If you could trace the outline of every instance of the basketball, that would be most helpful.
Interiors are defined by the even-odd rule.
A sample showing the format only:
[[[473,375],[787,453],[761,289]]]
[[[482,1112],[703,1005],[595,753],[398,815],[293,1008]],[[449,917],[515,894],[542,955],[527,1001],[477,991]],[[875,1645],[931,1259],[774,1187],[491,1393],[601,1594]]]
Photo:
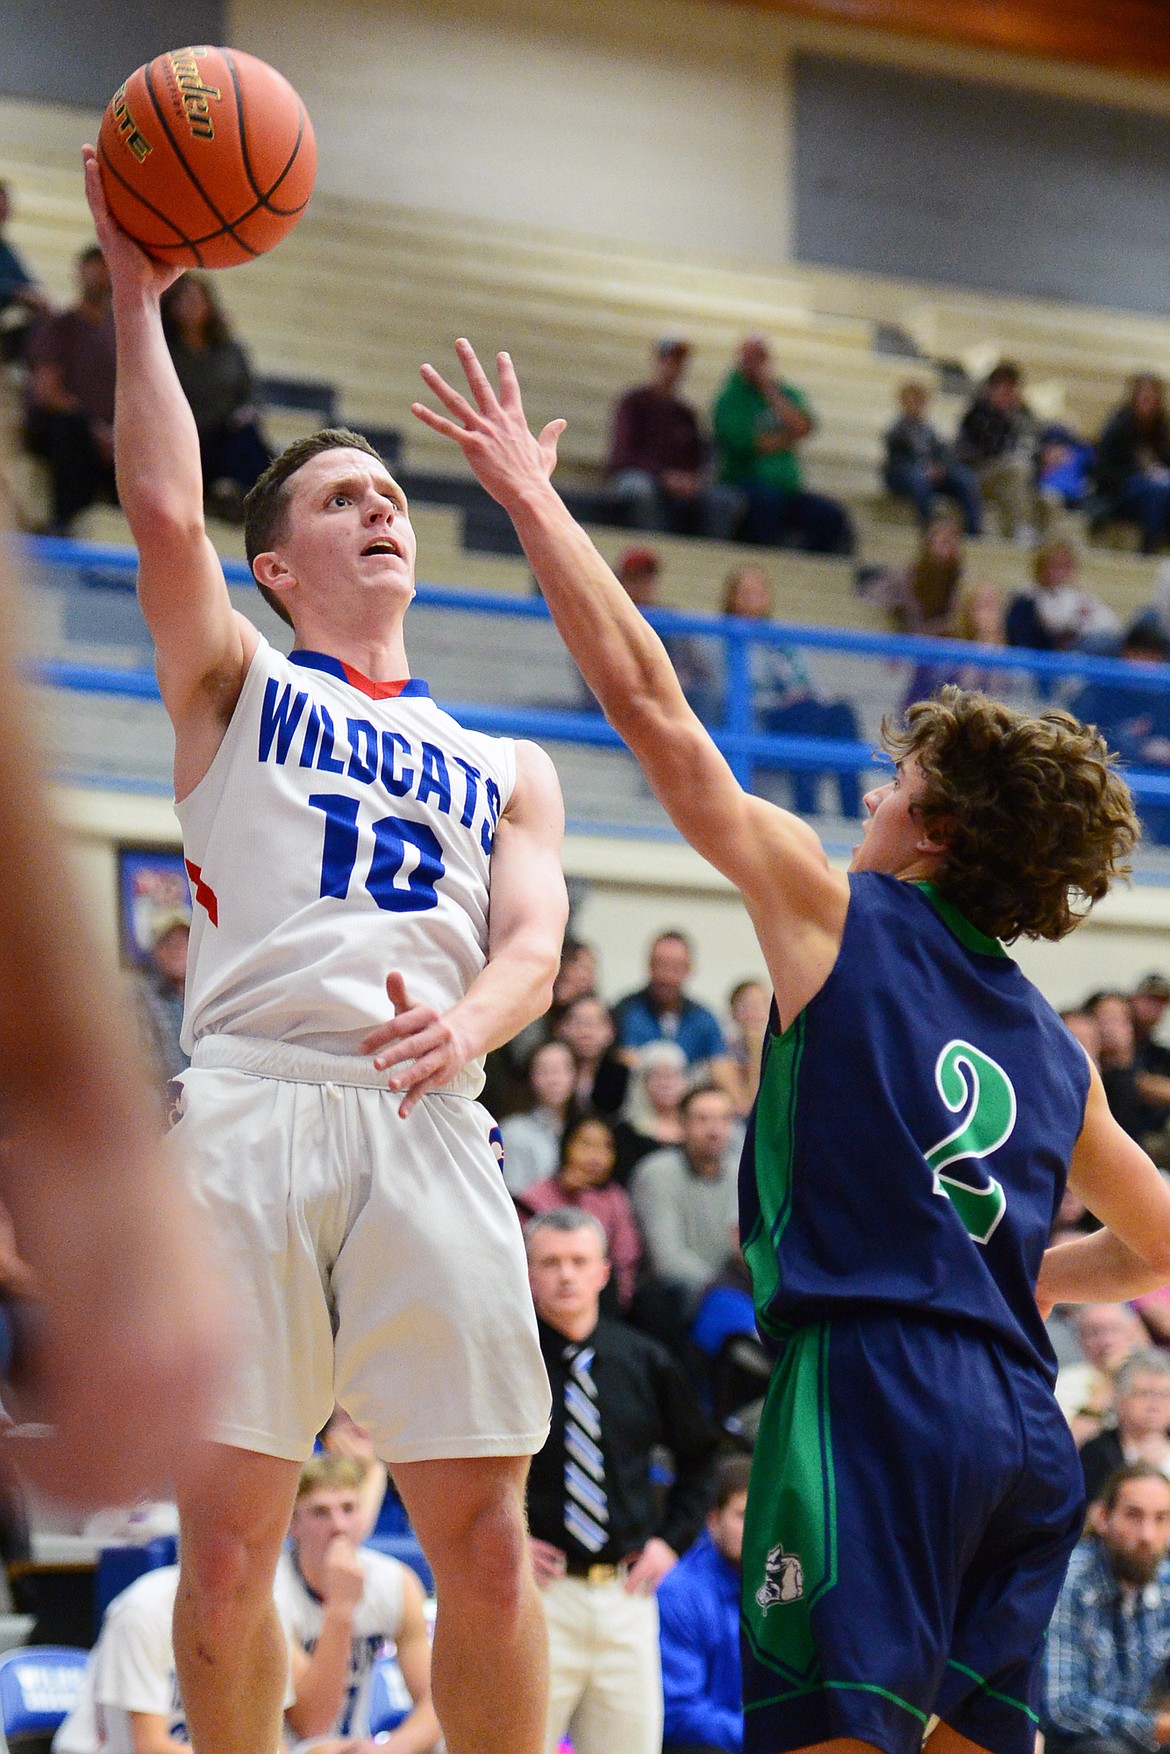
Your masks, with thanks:
[[[97,150],[107,202],[120,227],[155,259],[185,267],[222,268],[248,262],[269,250],[291,231],[308,204],[316,172],[316,140],[305,107],[288,81],[265,61],[236,49],[192,46],[161,54],[133,73],[112,97],[102,120]]]

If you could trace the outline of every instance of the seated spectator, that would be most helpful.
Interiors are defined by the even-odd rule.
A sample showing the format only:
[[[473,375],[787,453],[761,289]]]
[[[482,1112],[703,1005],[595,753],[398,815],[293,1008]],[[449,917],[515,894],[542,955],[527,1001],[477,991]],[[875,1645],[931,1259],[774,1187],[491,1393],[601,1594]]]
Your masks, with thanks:
[[[1137,1462],[1114,1472],[1089,1512],[1088,1532],[1073,1553],[1045,1646],[1044,1700],[1041,1723],[1047,1754],[1131,1754],[1170,1743],[1170,1710],[1152,1700],[1170,1651],[1170,1482],[1148,1462]]]
[[[165,1100],[166,1086],[186,1069],[190,1061],[180,1045],[191,922],[189,909],[168,909],[152,921],[149,961],[135,974],[135,995],[148,1065],[161,1098]]]
[[[535,1049],[557,1034],[559,1023],[566,1009],[577,997],[594,994],[597,977],[597,959],[592,947],[567,933],[562,944],[559,968],[554,980],[552,1001],[547,1011],[522,1029],[505,1044],[490,1051],[485,1060],[486,1082],[480,1100],[497,1118],[518,1111],[529,1101],[525,1077]],[[583,1100],[582,1109],[594,1106],[589,1100]]]
[[[1111,414],[1097,442],[1096,478],[1100,499],[1093,521],[1095,527],[1114,518],[1136,524],[1140,532],[1142,554],[1152,554],[1161,547],[1170,528],[1170,420],[1161,379],[1145,372],[1133,378],[1127,399]]]
[[[570,1048],[575,1062],[575,1096],[579,1108],[609,1118],[616,1116],[625,1102],[630,1075],[628,1066],[612,1051],[616,1037],[614,1021],[602,1000],[593,994],[584,994],[568,1003],[556,1027],[556,1037]]]
[[[38,285],[15,248],[4,234],[11,210],[11,191],[8,183],[0,180],[0,361],[10,362],[23,358],[36,317],[47,313],[51,308],[49,298]]]
[[[1150,1335],[1141,1319],[1128,1304],[1101,1303],[1078,1306],[1071,1313],[1071,1325],[1078,1349],[1080,1362],[1062,1364],[1057,1377],[1056,1394],[1079,1444],[1098,1434],[1112,1413],[1112,1386],[1117,1373],[1128,1357],[1149,1348]]]
[[[1055,539],[1038,548],[1033,558],[1033,585],[1013,598],[1008,608],[1006,629],[1009,645],[1044,651],[1079,650],[1107,654],[1115,650],[1122,630],[1116,614],[1098,597],[1078,585],[1080,562],[1075,544],[1066,539]]]
[[[525,1098],[519,1110],[507,1116],[501,1123],[504,1181],[515,1197],[535,1182],[543,1181],[554,1172],[559,1159],[562,1136],[578,1112],[575,1096],[576,1068],[573,1053],[564,1041],[554,1040],[542,1044],[533,1053],[527,1070]]]
[[[53,1754],[168,1754],[189,1748],[185,1714],[178,1690],[172,1636],[172,1623],[179,1576],[178,1565],[149,1569],[108,1604],[82,1682],[78,1703],[53,1736]]]
[[[1170,1359],[1160,1352],[1148,1348],[1132,1354],[1118,1370],[1115,1381],[1114,1410],[1116,1422],[1081,1447],[1080,1454],[1087,1498],[1091,1502],[1098,1497],[1107,1478],[1122,1465],[1139,1460],[1149,1462],[1170,1479]]]
[[[324,1453],[312,1457],[302,1468],[290,1529],[290,1548],[278,1561],[275,1585],[276,1607],[291,1649],[291,1689],[295,1699],[285,1710],[292,1749],[303,1744],[369,1748],[368,1693],[374,1663],[385,1648],[392,1648],[414,1707],[393,1733],[390,1745],[421,1754],[438,1746],[441,1734],[430,1696],[430,1641],[425,1618],[423,1591],[415,1572],[399,1561],[358,1544],[365,1514],[361,1493],[364,1468],[349,1457]]]
[[[1095,447],[1085,442],[1069,427],[1060,423],[1053,423],[1043,428],[1039,434],[1036,477],[1038,494],[1053,512],[1078,509],[1085,503],[1093,491],[1096,462]]]
[[[1119,992],[1104,992],[1094,996],[1090,1008],[1098,1029],[1099,1041],[1098,1065],[1111,1112],[1126,1132],[1139,1141],[1157,1125],[1157,1114],[1142,1101],[1137,1085],[1136,1043],[1128,996]]]
[[[743,512],[744,496],[734,488],[712,481],[709,475],[710,448],[701,431],[696,410],[677,393],[692,349],[683,336],[667,335],[654,345],[651,381],[624,393],[614,411],[608,466],[610,479],[623,521],[638,529],[731,540]]]
[[[703,641],[690,635],[667,633],[661,636],[682,690],[693,711],[705,722],[712,722],[719,716],[721,693],[716,666],[705,651]],[[624,551],[616,562],[615,573],[630,599],[643,612],[663,607],[659,593],[661,562],[658,552],[648,545],[637,545]],[[596,705],[591,693],[588,698]]]
[[[1094,1064],[1100,1066],[1100,1029],[1095,1017],[1086,1006],[1060,1011],[1061,1019],[1074,1037],[1085,1050]]]
[[[720,390],[714,406],[714,436],[721,480],[744,491],[748,503],[742,536],[747,541],[767,546],[789,546],[811,552],[848,555],[854,552],[855,535],[845,507],[825,495],[809,492],[803,486],[798,447],[814,430],[813,416],[803,392],[776,378],[767,338],[757,334],[747,337],[739,349],[737,363]]]
[[[681,1105],[687,1090],[687,1061],[682,1049],[675,1041],[651,1041],[635,1051],[628,1072],[629,1080],[626,1099],[615,1131],[618,1153],[618,1178],[625,1186],[637,1162],[662,1146],[681,1143],[683,1136]]]
[[[716,1499],[703,1532],[663,1581],[658,1593],[664,1705],[663,1754],[714,1754],[719,1749],[738,1754],[743,1744],[742,1680],[739,1630],[743,1533],[751,1459],[735,1454],[721,1459],[716,1469]]]
[[[688,1092],[682,1103],[683,1142],[644,1156],[634,1171],[630,1190],[633,1207],[644,1240],[648,1281],[638,1289],[637,1310],[640,1323],[675,1346],[687,1328],[703,1293],[721,1271],[727,1256],[729,1225],[733,1220],[739,1156],[732,1145],[733,1117],[729,1098],[723,1090],[708,1083]]]
[[[952,519],[945,517],[934,519],[922,538],[915,559],[902,570],[878,570],[868,576],[860,588],[888,614],[893,631],[918,635],[946,636],[951,632],[952,618],[963,581],[965,559],[959,527]]]
[[[924,532],[933,522],[935,495],[954,499],[962,514],[964,532],[973,537],[982,534],[983,508],[979,483],[974,471],[955,460],[952,447],[944,441],[926,417],[930,396],[929,387],[918,380],[905,383],[899,392],[900,416],[884,434],[885,452],[884,483],[889,494],[910,499]]]
[[[48,533],[66,535],[76,517],[99,499],[116,502],[113,456],[115,357],[110,275],[101,252],[95,244],[82,251],[76,262],[80,297],[74,306],[43,318],[30,337],[27,352],[30,375],[26,393],[25,440],[30,451],[48,464],[51,476],[52,510]]]
[[[727,1054],[720,1025],[712,1012],[685,994],[684,987],[693,967],[690,940],[680,930],[663,931],[651,944],[648,962],[648,982],[644,988],[621,999],[614,1010],[618,1044],[630,1064],[633,1050],[655,1040],[673,1040],[683,1049],[689,1069],[721,1067]]]
[[[732,990],[728,1002],[730,1022],[725,1032],[733,1074],[731,1092],[734,1111],[743,1119],[749,1114],[758,1090],[762,1051],[769,1021],[771,1002],[771,989],[759,980],[750,979],[739,982]]]
[[[799,648],[762,643],[751,646],[749,657],[753,696],[753,719],[757,729],[771,734],[855,741],[860,736],[855,712],[848,700],[824,700],[816,691]],[[721,607],[723,614],[749,620],[770,621],[774,608],[772,581],[761,568],[749,566],[736,569],[725,579]],[[784,771],[792,789],[792,806],[800,815],[817,815],[821,782],[825,776],[812,770]],[[853,820],[861,815],[860,784],[856,769],[832,769],[828,772],[838,792],[840,815]]]
[[[1170,646],[1157,631],[1139,623],[1125,633],[1117,656],[1131,668],[1131,676],[1117,681],[1089,681],[1069,703],[1069,710],[1085,723],[1097,726],[1126,765],[1158,771],[1170,771],[1170,690],[1149,685],[1153,677],[1169,677]],[[1144,836],[1160,845],[1170,844],[1170,805],[1142,801],[1139,806]]]
[[[1029,545],[1035,540],[1038,519],[1042,512],[1035,485],[1036,424],[1022,397],[1022,374],[1017,366],[1003,361],[993,369],[969,405],[960,422],[955,445],[956,460],[976,474],[984,502],[996,511],[1003,535]]]
[[[617,1159],[613,1130],[601,1117],[583,1115],[565,1129],[555,1174],[524,1189],[516,1198],[522,1219],[560,1208],[573,1208],[592,1214],[604,1227],[618,1306],[627,1310],[633,1296],[637,1274],[642,1257],[642,1241],[627,1192],[612,1179]]]
[[[253,401],[253,378],[246,350],[232,334],[209,277],[188,272],[164,294],[162,302],[164,329],[179,381],[191,407],[198,431],[204,484],[209,508],[233,522],[243,521],[243,497],[272,460],[272,453],[263,436]]]

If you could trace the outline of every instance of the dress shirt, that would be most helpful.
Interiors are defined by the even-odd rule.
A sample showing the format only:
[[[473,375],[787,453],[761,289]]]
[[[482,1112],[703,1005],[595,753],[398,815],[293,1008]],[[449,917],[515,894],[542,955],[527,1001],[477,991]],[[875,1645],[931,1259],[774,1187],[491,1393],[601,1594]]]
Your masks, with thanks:
[[[543,1320],[538,1320],[540,1345],[550,1380],[553,1406],[550,1436],[532,1464],[528,1485],[528,1511],[531,1533],[581,1562],[617,1563],[638,1551],[655,1535],[680,1553],[694,1540],[709,1504],[713,1461],[719,1439],[679,1365],[661,1345],[620,1321],[602,1316],[590,1336],[573,1343]],[[567,1371],[566,1351],[575,1352],[583,1345],[595,1349],[590,1373],[597,1388],[611,1540],[600,1553],[589,1553],[569,1535],[564,1525],[565,1495],[564,1408]],[[674,1478],[661,1509],[651,1473],[652,1450],[663,1445],[673,1457]]]
[[[1045,1728],[1059,1737],[1121,1737],[1153,1751],[1160,1746],[1155,1732],[1156,1713],[1148,1707],[1149,1692],[1170,1652],[1170,1563],[1163,1563],[1154,1581],[1141,1590],[1125,1589],[1113,1573],[1105,1547],[1095,1536],[1084,1540],[1074,1552],[1047,1639],[1045,1658]]]
[[[659,1586],[658,1597],[664,1700],[664,1743],[724,1749],[737,1754],[743,1743],[742,1680],[740,1654],[741,1572],[721,1554],[706,1530]]]

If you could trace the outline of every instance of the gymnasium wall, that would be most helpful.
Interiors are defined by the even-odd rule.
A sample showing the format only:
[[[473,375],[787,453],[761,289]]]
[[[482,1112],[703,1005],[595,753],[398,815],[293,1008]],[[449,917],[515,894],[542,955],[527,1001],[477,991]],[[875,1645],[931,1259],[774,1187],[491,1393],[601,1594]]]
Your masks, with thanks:
[[[0,0],[0,93],[54,102],[101,107],[129,71],[164,48],[191,41],[219,41],[224,28],[225,0],[120,0],[97,11],[74,0],[45,5],[44,0]]]

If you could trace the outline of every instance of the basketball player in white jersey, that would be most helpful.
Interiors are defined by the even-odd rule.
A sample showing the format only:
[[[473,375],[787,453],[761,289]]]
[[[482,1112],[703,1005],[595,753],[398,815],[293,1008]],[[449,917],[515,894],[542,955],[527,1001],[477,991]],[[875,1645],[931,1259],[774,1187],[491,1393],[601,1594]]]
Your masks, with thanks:
[[[158,297],[177,274],[142,254],[109,218],[93,153],[86,148],[87,193],[112,278],[118,354],[115,436],[120,496],[139,550],[139,600],[156,645],[159,687],[175,728],[175,789],[195,903],[184,1040],[192,1056],[176,1137],[231,1271],[243,1364],[218,1422],[207,1484],[182,1498],[182,1575],[174,1619],[180,1683],[196,1754],[268,1754],[278,1746],[285,1652],[272,1601],[273,1576],[303,1461],[337,1399],[368,1431],[388,1464],[435,1573],[440,1601],[432,1686],[450,1754],[532,1754],[542,1744],[546,1669],[541,1612],[526,1560],[523,1495],[528,1459],[544,1442],[550,1408],[519,1236],[478,1095],[482,1056],[548,1007],[567,907],[558,854],[564,814],[552,762],[536,747],[472,735],[438,709],[407,667],[401,624],[414,587],[415,540],[402,492],[364,440],[334,431],[290,449],[255,488],[244,533],[258,585],[296,630],[292,658],[281,657],[231,605],[219,561],[205,531],[197,433],[163,338]]]

